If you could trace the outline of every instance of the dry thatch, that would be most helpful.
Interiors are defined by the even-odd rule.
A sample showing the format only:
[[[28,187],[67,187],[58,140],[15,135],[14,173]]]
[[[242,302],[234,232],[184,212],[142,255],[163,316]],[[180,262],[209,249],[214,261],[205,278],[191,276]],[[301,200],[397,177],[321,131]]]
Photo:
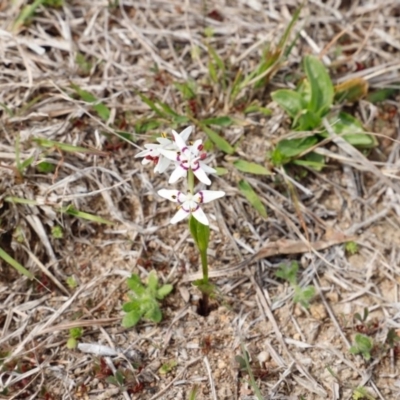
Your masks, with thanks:
[[[236,183],[242,176],[231,168],[233,158],[216,151],[213,163],[228,168],[228,174],[214,179],[213,186],[228,193],[223,202],[209,207],[213,240],[210,252],[211,274],[222,296],[215,310],[205,319],[196,313],[197,290],[189,283],[198,277],[197,254],[184,223],[174,226],[167,224],[174,209],[155,194],[166,183],[165,175],[156,175],[133,156],[152,134],[136,134],[135,125],[153,114],[137,93],[159,98],[184,113],[185,103],[173,84],[190,78],[201,84],[208,73],[207,42],[232,66],[246,75],[256,67],[268,42],[275,46],[300,3],[294,0],[185,1],[169,0],[65,1],[61,7],[39,6],[28,22],[14,24],[28,2],[21,0],[0,3],[0,212],[1,218],[0,247],[37,276],[32,282],[2,261],[0,272],[1,369],[0,392],[8,387],[2,398],[85,399],[189,399],[191,389],[198,387],[197,399],[250,399],[255,394],[234,358],[247,349],[258,386],[266,399],[350,399],[356,387],[364,387],[373,398],[392,399],[400,397],[399,348],[382,349],[389,331],[399,329],[400,241],[399,129],[398,101],[388,99],[379,107],[362,100],[352,110],[377,137],[380,144],[368,158],[338,137],[317,150],[330,159],[328,168],[299,179],[278,168],[274,177],[247,177],[269,212],[268,219],[262,218],[240,194]],[[237,145],[235,156],[265,164],[265,154],[281,137],[293,137],[283,112],[270,100],[269,91],[289,85],[288,76],[300,73],[299,64],[304,54],[319,54],[337,83],[352,77],[363,77],[372,89],[393,88],[400,80],[400,6],[398,0],[311,1],[305,2],[291,39],[300,34],[288,58],[264,91],[254,94],[247,87],[241,96],[253,96],[273,111],[270,117],[245,117],[237,111],[238,124],[223,130],[224,137]],[[121,305],[126,299],[125,278],[135,271],[145,278],[154,267],[162,280],[175,283],[175,292],[163,302],[163,323],[141,323],[134,329],[121,329]],[[274,275],[279,265],[295,260],[301,264],[300,286],[313,285],[317,293],[308,310],[293,303],[293,289]],[[199,117],[230,112],[223,93],[204,86]],[[371,362],[349,353],[356,332],[369,333],[376,344]],[[71,84],[91,93],[111,111],[105,116],[77,95]],[[113,225],[97,224],[60,211],[67,206],[112,221]],[[67,350],[68,328],[84,327],[79,349]],[[119,370],[126,376],[125,384],[120,388],[106,381]],[[352,239],[360,246],[356,255],[345,253],[342,242]],[[370,313],[366,325],[354,321],[354,315],[368,308]],[[117,130],[133,134],[134,143],[117,137]],[[160,366],[177,361],[169,373],[160,374]],[[79,283],[76,289],[66,285],[71,275]],[[40,164],[54,167],[52,173],[41,173]],[[62,226],[63,238],[57,238],[52,228]],[[203,31],[210,26],[214,35],[206,39]],[[88,149],[71,151],[60,143]],[[31,163],[21,176],[19,166],[25,162]],[[155,130],[171,129],[166,123]]]

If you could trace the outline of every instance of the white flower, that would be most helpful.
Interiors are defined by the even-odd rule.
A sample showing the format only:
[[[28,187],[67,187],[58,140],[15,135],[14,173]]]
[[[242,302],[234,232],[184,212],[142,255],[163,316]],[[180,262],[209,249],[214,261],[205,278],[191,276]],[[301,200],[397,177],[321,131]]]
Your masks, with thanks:
[[[226,192],[220,191],[202,190],[195,194],[189,193],[185,194],[177,190],[170,190],[162,189],[157,192],[160,196],[179,204],[179,210],[171,220],[170,222],[174,224],[182,220],[191,214],[201,223],[204,225],[209,225],[207,217],[201,208],[201,204],[209,202],[224,196]]]
[[[160,149],[160,153],[168,159],[176,162],[176,167],[170,176],[169,183],[175,183],[180,177],[186,177],[189,169],[191,169],[200,182],[201,182],[210,186],[211,182],[207,175],[207,174],[216,172],[216,170],[206,165],[203,161],[206,157],[206,153],[202,153],[203,147],[202,140],[197,140],[189,147],[176,132],[173,132],[178,151],[164,149]]]
[[[154,171],[160,173],[165,172],[171,163],[171,159],[164,156],[159,150],[178,151],[179,149],[175,142],[165,137],[160,137],[156,139],[159,144],[146,144],[143,146],[147,149],[142,151],[135,155],[135,158],[143,157],[142,164],[144,165],[148,164],[152,162],[156,164]],[[189,137],[193,129],[193,126],[190,126],[185,129],[179,134],[176,131],[172,130],[173,137],[179,137],[182,142],[185,143]]]

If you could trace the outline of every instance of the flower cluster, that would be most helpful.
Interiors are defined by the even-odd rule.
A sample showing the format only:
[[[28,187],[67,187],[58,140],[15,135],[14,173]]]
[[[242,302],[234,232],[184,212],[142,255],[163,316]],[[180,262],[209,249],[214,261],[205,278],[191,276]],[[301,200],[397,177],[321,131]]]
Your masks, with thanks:
[[[222,191],[202,190],[194,194],[194,185],[193,174],[202,183],[206,185],[210,185],[211,181],[207,175],[217,172],[214,168],[209,167],[206,163],[206,154],[201,140],[197,140],[191,144],[186,143],[194,127],[190,126],[184,130],[179,134],[172,129],[173,141],[163,136],[156,139],[159,144],[145,144],[145,150],[138,153],[135,157],[143,157],[142,164],[146,165],[152,162],[155,164],[155,172],[161,173],[166,171],[172,163],[175,167],[169,178],[169,183],[175,183],[181,178],[187,178],[188,184],[188,189],[186,194],[178,190],[172,190],[162,189],[157,192],[160,196],[172,201],[178,203],[178,211],[172,219],[170,223],[176,223],[191,215],[204,225],[209,225],[208,219],[201,208],[202,204],[222,197],[226,194]]]

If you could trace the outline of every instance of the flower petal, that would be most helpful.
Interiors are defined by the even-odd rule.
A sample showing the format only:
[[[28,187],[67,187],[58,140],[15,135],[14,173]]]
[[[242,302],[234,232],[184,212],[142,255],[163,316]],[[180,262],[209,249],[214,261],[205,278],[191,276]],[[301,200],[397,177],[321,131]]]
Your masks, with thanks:
[[[181,136],[175,131],[173,129],[172,133],[174,137],[175,141],[175,143],[181,151],[184,147],[187,147],[185,142]]]
[[[165,157],[161,156],[154,170],[156,172],[161,173],[165,172],[168,168],[171,162],[171,160],[170,160]]]
[[[142,165],[146,165],[153,162],[152,160],[145,158],[143,158],[142,163],[141,161]]]
[[[199,164],[201,168],[202,169],[208,174],[212,173],[216,173],[217,171],[213,168],[208,166],[207,164],[202,161],[200,161]]]
[[[170,223],[174,224],[186,218],[189,214],[190,213],[186,212],[183,208],[180,208],[173,218],[171,219]]]
[[[169,183],[174,183],[178,181],[181,177],[186,177],[187,175],[187,170],[179,166],[177,166],[170,176]]]
[[[180,192],[181,191],[175,190],[160,189],[157,193],[162,197],[174,202],[177,202],[178,200],[178,196]]]
[[[203,140],[199,139],[195,141],[191,147],[190,145],[192,153],[196,154],[196,155],[200,153],[199,147],[202,146],[202,141]]]
[[[196,219],[198,221],[204,225],[209,225],[209,222],[205,214],[201,208],[199,207],[197,210],[192,213],[192,214]]]
[[[156,139],[160,145],[165,146],[166,146],[173,142],[169,139],[164,137],[159,137]]]
[[[203,191],[200,191],[196,194],[202,196],[202,203],[207,203],[216,199],[223,197],[225,194],[225,192],[223,191],[201,190]]]
[[[177,161],[178,156],[177,151],[161,149],[159,149],[159,153],[165,157],[173,161]]]
[[[192,132],[193,128],[193,126],[189,126],[186,128],[179,134],[180,136],[183,140],[185,142],[187,141],[189,137]]]
[[[207,185],[210,185],[211,183],[211,182],[204,170],[200,168],[196,169],[198,170],[193,171],[194,175],[196,176],[199,181]]]

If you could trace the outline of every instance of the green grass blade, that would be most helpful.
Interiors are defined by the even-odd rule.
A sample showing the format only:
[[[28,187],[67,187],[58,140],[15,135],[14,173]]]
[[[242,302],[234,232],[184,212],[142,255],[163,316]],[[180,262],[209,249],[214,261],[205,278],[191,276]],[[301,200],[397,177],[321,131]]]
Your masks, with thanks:
[[[239,171],[258,175],[271,175],[271,173],[268,169],[263,166],[256,163],[250,162],[243,160],[238,160],[233,163],[233,164]]]
[[[265,207],[261,201],[261,200],[249,183],[245,180],[241,180],[238,185],[239,189],[249,202],[259,213],[262,217],[267,218],[267,213]]]
[[[55,141],[47,139],[39,138],[34,138],[33,141],[37,143],[40,146],[46,148],[57,148],[63,151],[67,152],[80,153],[84,153],[102,155],[107,155],[107,153],[99,151],[95,149],[89,149],[82,147],[72,145]]]
[[[73,216],[87,220],[92,222],[101,223],[99,224],[113,225],[113,222],[107,220],[92,214],[80,211],[70,206],[66,207],[64,207],[60,209],[61,212]]]
[[[227,154],[233,154],[235,150],[234,149],[228,142],[217,133],[206,126],[202,124],[201,125],[201,129],[206,133],[209,138],[219,149]]]
[[[77,85],[73,83],[70,84],[72,88],[78,95],[82,100],[88,103],[98,103],[91,106],[93,107],[93,108],[104,122],[107,122],[110,116],[111,112],[109,108],[102,103],[91,93],[87,91],[82,89]]]
[[[30,272],[8,254],[0,247],[0,256],[3,260],[14,268],[20,273],[24,275],[31,280],[35,278],[34,277],[32,273]]]
[[[155,113],[161,117],[165,118],[168,116],[161,110],[160,110],[156,103],[146,96],[142,94],[138,93],[138,94],[143,102],[151,108]]]

